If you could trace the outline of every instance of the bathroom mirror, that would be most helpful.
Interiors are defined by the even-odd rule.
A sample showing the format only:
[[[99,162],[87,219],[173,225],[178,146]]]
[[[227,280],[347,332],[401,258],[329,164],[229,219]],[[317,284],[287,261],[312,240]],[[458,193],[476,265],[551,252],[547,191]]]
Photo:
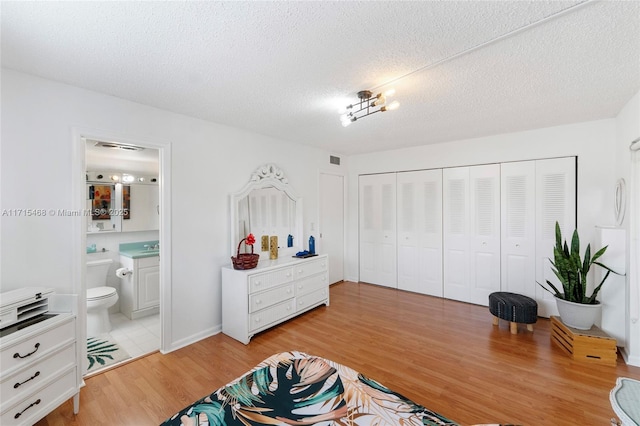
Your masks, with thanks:
[[[251,176],[249,182],[238,192],[231,195],[231,253],[235,256],[239,242],[251,232],[255,237],[254,253],[262,253],[261,236],[278,236],[278,246],[282,249],[286,249],[288,245],[288,236],[291,235],[293,239],[292,251],[299,251],[297,247],[302,247],[302,200],[294,193],[282,171],[275,164],[265,164],[257,169]],[[239,252],[252,251],[243,244]]]
[[[159,230],[159,186],[155,183],[129,183],[125,184],[119,183],[111,184],[99,181],[87,181],[86,210],[91,213],[87,216],[88,233],[111,232],[127,232]]]

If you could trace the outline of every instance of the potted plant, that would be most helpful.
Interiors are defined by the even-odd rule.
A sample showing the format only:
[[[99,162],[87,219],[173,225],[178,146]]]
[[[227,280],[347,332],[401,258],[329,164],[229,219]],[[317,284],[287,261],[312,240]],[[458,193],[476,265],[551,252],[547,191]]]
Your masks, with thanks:
[[[619,274],[597,260],[605,253],[607,246],[600,249],[592,257],[590,243],[586,249],[582,260],[580,254],[580,243],[578,233],[574,229],[570,248],[565,240],[563,244],[560,225],[556,221],[555,228],[556,244],[554,248],[554,259],[551,263],[552,270],[562,285],[562,292],[550,281],[546,280],[547,284],[553,291],[539,283],[543,288],[555,296],[556,301],[561,320],[566,325],[577,329],[586,330],[590,329],[597,319],[601,309],[600,303],[596,298],[599,292],[610,273]],[[595,264],[607,270],[601,282],[593,289],[591,295],[587,295],[587,279],[590,268]]]

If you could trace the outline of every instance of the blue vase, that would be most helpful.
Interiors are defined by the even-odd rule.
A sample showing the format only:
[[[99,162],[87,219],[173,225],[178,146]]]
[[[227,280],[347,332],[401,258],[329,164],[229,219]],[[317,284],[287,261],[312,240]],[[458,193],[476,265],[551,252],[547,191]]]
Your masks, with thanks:
[[[289,233],[287,240],[287,247],[293,247],[293,236],[290,234]]]
[[[312,236],[310,236],[309,241],[309,253],[311,254],[315,254],[315,238]]]

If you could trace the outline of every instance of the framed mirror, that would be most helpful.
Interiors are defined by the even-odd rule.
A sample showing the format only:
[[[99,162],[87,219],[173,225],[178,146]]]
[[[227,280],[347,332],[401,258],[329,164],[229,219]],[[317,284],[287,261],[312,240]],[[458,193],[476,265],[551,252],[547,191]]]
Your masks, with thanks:
[[[290,249],[294,254],[303,246],[302,239],[303,212],[302,199],[295,194],[282,170],[273,164],[265,164],[257,169],[251,176],[249,182],[238,192],[231,195],[230,203],[231,211],[231,254],[235,255],[241,240],[251,233],[256,237],[254,252],[268,256],[268,248],[263,252],[261,241],[263,236],[277,236],[279,249],[286,255]],[[240,248],[240,253],[248,252],[252,250],[243,244]],[[288,244],[289,234],[292,239],[292,247],[289,249]]]

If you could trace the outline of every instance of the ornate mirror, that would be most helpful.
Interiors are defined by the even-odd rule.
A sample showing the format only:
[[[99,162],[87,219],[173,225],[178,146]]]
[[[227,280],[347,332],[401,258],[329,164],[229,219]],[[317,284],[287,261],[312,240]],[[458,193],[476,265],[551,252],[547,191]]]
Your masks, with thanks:
[[[231,250],[232,256],[236,254],[239,242],[251,232],[255,237],[254,252],[263,254],[261,240],[263,236],[277,236],[279,248],[287,253],[289,235],[292,235],[293,242],[291,250],[294,254],[302,245],[302,199],[297,196],[290,186],[282,170],[273,164],[265,164],[254,171],[248,183],[238,192],[231,195]],[[241,247],[240,252],[250,252],[250,248]],[[268,256],[268,251],[264,251],[264,255]]]

